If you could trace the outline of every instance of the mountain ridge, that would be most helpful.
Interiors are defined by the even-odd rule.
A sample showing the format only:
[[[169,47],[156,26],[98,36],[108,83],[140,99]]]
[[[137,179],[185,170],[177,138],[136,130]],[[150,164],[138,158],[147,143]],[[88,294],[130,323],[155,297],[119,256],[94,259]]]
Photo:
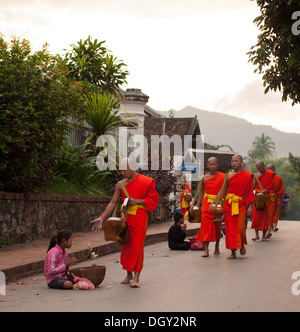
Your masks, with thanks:
[[[193,117],[197,116],[201,132],[204,137],[206,143],[217,145],[227,145],[231,146],[233,150],[237,152],[243,156],[247,156],[248,150],[252,149],[252,143],[257,136],[261,136],[263,134],[270,136],[275,144],[276,151],[274,156],[275,158],[288,157],[290,151],[293,155],[300,156],[300,134],[283,132],[268,125],[256,125],[242,118],[226,114],[203,110],[191,106],[187,106],[179,111],[174,111],[175,118],[182,117]],[[168,117],[169,113],[160,111],[160,113]]]

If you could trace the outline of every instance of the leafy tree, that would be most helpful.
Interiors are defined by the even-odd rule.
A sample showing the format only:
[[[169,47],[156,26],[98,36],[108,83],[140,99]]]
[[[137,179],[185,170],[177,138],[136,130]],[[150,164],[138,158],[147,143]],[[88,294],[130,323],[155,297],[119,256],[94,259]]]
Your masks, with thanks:
[[[298,181],[299,187],[300,185],[300,157],[293,156],[292,153],[289,153],[289,161],[293,168],[293,172],[295,173],[297,177],[296,180]]]
[[[292,18],[299,9],[299,0],[255,0],[260,9],[261,15],[255,18],[254,22],[259,27],[260,33],[258,37],[257,44],[251,47],[251,51],[247,53],[252,63],[256,66],[255,72],[263,75],[262,77],[266,94],[269,90],[282,91],[282,101],[287,101],[289,97],[294,105],[300,102],[300,50],[299,35],[294,32],[296,23]]]
[[[69,78],[65,62],[58,56],[49,55],[46,44],[41,51],[32,53],[29,41],[13,38],[10,43],[6,43],[4,37],[0,36],[0,175],[0,187],[7,191],[32,191],[37,187],[47,183],[53,174],[53,164],[62,144],[71,128],[71,122],[67,119],[71,117],[78,119],[82,118],[82,107],[83,103],[81,85]]]
[[[86,115],[85,121],[88,126],[84,129],[92,133],[92,134],[87,141],[87,143],[91,143],[93,147],[94,153],[96,155],[96,143],[98,138],[103,135],[111,131],[113,131],[123,126],[124,127],[128,126],[128,120],[132,117],[124,115],[122,117],[119,112],[119,102],[118,98],[107,92],[102,93],[88,95],[85,95],[85,99]]]
[[[72,51],[66,54],[66,59],[70,71],[69,74],[73,79],[84,82],[86,89],[96,92],[102,92],[107,91],[114,94],[118,94],[118,88],[126,83],[126,79],[129,74],[129,72],[123,68],[127,66],[111,54],[110,54],[108,50],[104,45],[105,41],[92,40],[91,35],[85,40],[81,40],[76,44],[78,45],[72,44]]]
[[[252,144],[252,148],[248,153],[248,158],[250,161],[254,161],[254,160],[270,158],[275,150],[275,144],[269,136],[267,136],[263,133],[259,138],[259,136],[255,137],[255,138]]]

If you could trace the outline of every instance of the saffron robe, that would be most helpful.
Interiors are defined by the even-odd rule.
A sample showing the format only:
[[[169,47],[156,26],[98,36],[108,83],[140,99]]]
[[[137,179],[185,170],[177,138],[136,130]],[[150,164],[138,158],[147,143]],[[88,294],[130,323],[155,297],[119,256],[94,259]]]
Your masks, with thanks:
[[[201,226],[199,231],[196,237],[196,239],[202,242],[214,242],[222,237],[221,229],[222,223],[214,223],[215,215],[210,213],[209,209],[213,199],[209,199],[209,197],[204,197],[202,201]],[[226,175],[224,173],[218,172],[215,176],[204,181],[204,194],[210,195],[217,196],[223,184]]]
[[[228,181],[227,195],[232,194],[240,198],[237,204],[238,204],[239,213],[235,215],[232,215],[232,204],[234,203],[229,200],[231,199],[226,198],[224,206],[225,210],[225,236],[226,248],[231,250],[242,249],[243,245],[247,244],[246,229],[246,221],[247,211],[249,204],[255,200],[255,196],[253,192],[253,174],[244,170],[241,171],[241,172],[234,175],[229,178]]]
[[[144,199],[146,209],[142,208],[138,208],[135,215],[128,214],[126,219],[128,227],[128,231],[130,240],[128,244],[122,246],[120,262],[124,270],[132,272],[141,272],[143,267],[144,257],[144,245],[148,224],[148,212],[153,212],[159,204],[159,196],[155,187],[156,183],[154,179],[138,174],[135,179],[126,185],[126,188],[130,197],[134,199]],[[121,189],[122,201],[126,198],[125,192]]]
[[[274,178],[274,192],[276,196],[276,208],[273,217],[273,223],[277,223],[279,219],[280,210],[283,196],[285,191],[284,182],[282,178],[275,173]]]
[[[259,176],[259,180],[262,185],[263,189],[266,189],[270,191],[266,193],[267,199],[267,201],[266,206],[264,210],[257,210],[254,203],[253,209],[252,220],[252,224],[251,228],[257,230],[261,231],[265,231],[269,229],[270,204],[271,200],[271,193],[274,193],[274,173],[270,171],[267,170],[263,175]],[[255,187],[256,193],[258,193],[262,191],[257,181],[255,179]]]
[[[191,205],[191,203],[188,203],[184,201],[184,196],[186,192],[182,192],[181,196],[180,197],[181,209],[181,213],[184,214],[188,211],[187,208],[187,207]],[[188,191],[188,192],[192,194],[192,191],[189,184],[187,182],[186,187]]]

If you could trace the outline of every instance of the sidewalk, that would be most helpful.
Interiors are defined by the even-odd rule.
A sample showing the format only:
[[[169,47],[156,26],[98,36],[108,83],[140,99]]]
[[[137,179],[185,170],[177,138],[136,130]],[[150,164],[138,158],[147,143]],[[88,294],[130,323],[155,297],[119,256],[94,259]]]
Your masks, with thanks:
[[[6,277],[6,281],[11,281],[32,275],[34,274],[43,272],[45,258],[50,239],[44,239],[28,243],[5,247],[0,249],[0,271],[4,272]],[[85,261],[89,252],[88,245],[89,243],[99,257],[120,251],[121,246],[117,243],[113,242],[106,242],[104,239],[104,235],[103,231],[99,233],[87,232],[89,233],[77,233],[73,234],[73,244],[72,248],[68,250],[68,254],[77,258],[79,262]],[[145,245],[147,245],[167,241],[168,230],[174,222],[165,222],[165,223],[149,225]],[[188,223],[187,238],[196,235],[201,224],[194,224]]]

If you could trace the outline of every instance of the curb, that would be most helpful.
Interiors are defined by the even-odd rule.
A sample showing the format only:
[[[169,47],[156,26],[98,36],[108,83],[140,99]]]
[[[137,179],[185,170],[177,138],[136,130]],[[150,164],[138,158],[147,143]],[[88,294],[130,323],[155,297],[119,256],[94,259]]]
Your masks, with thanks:
[[[35,274],[42,273],[44,270],[44,260],[40,260],[42,261],[38,261],[2,270],[6,277],[6,282],[11,282],[23,278],[31,276]],[[111,242],[99,246],[93,247],[94,252],[100,257],[121,251],[121,245],[116,242]],[[146,236],[145,245],[146,246],[162,242],[166,242],[168,239],[168,232],[163,232],[165,233],[150,234]],[[78,263],[82,262],[87,261],[87,257],[89,253],[89,249],[85,249],[69,254],[70,257],[77,257]],[[187,237],[194,236],[198,233],[198,229],[192,229],[186,231]]]

